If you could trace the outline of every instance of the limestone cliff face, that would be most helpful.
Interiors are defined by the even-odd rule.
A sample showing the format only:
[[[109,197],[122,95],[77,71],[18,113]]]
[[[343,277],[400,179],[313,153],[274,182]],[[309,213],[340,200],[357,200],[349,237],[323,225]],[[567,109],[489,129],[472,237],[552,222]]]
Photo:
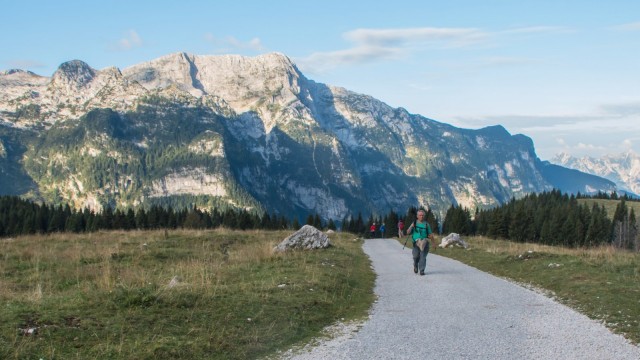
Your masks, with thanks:
[[[72,202],[76,207],[131,206],[157,204],[242,207],[301,217],[314,213],[337,220],[349,215],[387,212],[392,209],[404,212],[408,206],[427,205],[442,213],[453,203],[473,208],[492,206],[529,193],[552,189],[548,171],[562,171],[540,163],[530,139],[522,135],[511,136],[501,125],[478,130],[461,129],[389,106],[372,97],[308,80],[287,56],[275,53],[251,58],[233,55],[205,56],[176,53],[124,69],[109,68],[98,70],[79,60],[64,63],[50,78],[18,70],[5,71],[0,77],[0,170],[26,180],[27,186],[5,185],[3,193],[15,193],[52,202]],[[610,183],[599,183],[591,188],[610,192]]]

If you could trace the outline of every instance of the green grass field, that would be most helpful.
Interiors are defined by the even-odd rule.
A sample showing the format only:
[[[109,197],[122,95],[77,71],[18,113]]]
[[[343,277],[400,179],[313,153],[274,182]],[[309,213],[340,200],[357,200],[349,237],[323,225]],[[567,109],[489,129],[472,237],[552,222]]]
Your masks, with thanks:
[[[620,200],[596,199],[578,199],[578,202],[587,204],[590,208],[595,202],[600,206],[604,206],[608,216],[611,220],[615,212],[617,206],[620,202]],[[637,218],[640,220],[640,201],[626,201],[625,204],[629,210],[633,208]]]
[[[373,289],[374,278],[368,257],[361,250],[362,242],[350,234],[333,234],[330,238],[334,246],[324,250],[272,253],[273,247],[292,232],[234,231],[109,232],[88,234],[63,234],[0,239],[0,305],[0,359],[250,359],[268,355],[317,336],[323,328],[340,320],[348,321],[366,316],[374,298]]]

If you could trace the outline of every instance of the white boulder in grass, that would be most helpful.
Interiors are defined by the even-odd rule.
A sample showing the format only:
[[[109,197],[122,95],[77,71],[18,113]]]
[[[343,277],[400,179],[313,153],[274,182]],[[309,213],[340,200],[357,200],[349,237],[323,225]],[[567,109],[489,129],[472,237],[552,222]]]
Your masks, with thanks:
[[[285,251],[289,249],[322,249],[331,246],[329,239],[323,232],[310,225],[304,225],[301,229],[296,232],[285,239],[273,249],[276,251]]]
[[[461,238],[459,234],[455,233],[450,233],[450,234],[443,238],[440,243],[438,247],[444,248],[455,245],[456,246],[462,247],[466,249],[468,246],[465,241]]]

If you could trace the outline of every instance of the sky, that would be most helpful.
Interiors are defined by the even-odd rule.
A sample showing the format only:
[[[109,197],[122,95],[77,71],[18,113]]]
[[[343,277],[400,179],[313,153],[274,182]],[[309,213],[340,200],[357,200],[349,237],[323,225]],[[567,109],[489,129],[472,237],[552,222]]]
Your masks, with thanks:
[[[277,52],[287,55],[309,79],[375,97],[391,106],[462,128],[476,129],[492,125],[502,125],[512,134],[523,134],[532,138],[538,157],[550,161],[558,153],[597,157],[629,151],[640,153],[640,0],[485,0],[303,1],[275,0],[269,1],[123,0],[103,1],[0,0],[0,71],[17,68],[50,77],[62,62],[79,59],[97,70],[113,66],[121,69],[176,52],[198,55],[238,54],[248,56]]]

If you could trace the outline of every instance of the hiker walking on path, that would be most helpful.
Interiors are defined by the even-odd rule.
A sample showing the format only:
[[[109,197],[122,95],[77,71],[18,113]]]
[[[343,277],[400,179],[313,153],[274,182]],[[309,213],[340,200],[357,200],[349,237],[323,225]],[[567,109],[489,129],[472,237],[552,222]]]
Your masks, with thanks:
[[[601,321],[595,321],[561,304],[537,291],[522,287],[503,278],[498,278],[446,257],[429,254],[430,271],[439,274],[433,278],[406,276],[406,270],[397,264],[406,261],[407,254],[396,239],[367,239],[362,247],[370,259],[376,275],[374,291],[377,297],[365,322],[347,323],[339,322],[334,337],[329,340],[326,335],[315,339],[302,349],[285,351],[278,360],[315,360],[442,359],[461,360],[465,359],[498,360],[577,359],[640,360],[640,348],[619,335],[608,330]],[[437,304],[437,311],[431,311],[431,304]],[[411,325],[409,337],[406,326]],[[417,299],[409,305],[408,299]]]
[[[433,240],[433,233],[429,224],[426,220],[426,212],[422,209],[417,212],[417,219],[407,230],[407,234],[412,234],[412,239],[413,247],[412,252],[414,267],[414,273],[420,273],[420,275],[425,275],[426,261],[426,257],[429,252],[430,246],[430,240]]]
[[[402,219],[400,219],[398,223],[398,238],[401,238],[403,236],[404,230],[404,223]]]
[[[381,234],[381,238],[385,237],[384,236],[385,230],[385,225],[386,224],[382,223],[379,229],[379,230]]]
[[[376,228],[376,226],[375,221],[370,227],[370,238],[375,238]]]

